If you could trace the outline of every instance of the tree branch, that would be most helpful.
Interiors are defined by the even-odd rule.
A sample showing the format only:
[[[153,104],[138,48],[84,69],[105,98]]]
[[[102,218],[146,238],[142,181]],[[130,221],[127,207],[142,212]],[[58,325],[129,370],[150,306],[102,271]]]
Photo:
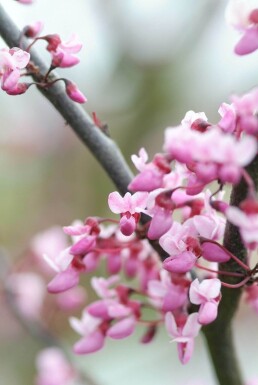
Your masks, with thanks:
[[[105,170],[121,194],[126,194],[127,187],[131,180],[133,175],[118,147],[115,142],[106,136],[98,127],[94,125],[92,121],[83,108],[69,99],[64,90],[63,85],[58,82],[46,90],[38,87],[40,91],[60,113],[65,120],[71,127],[77,135],[89,149]],[[0,3],[0,34],[9,47],[19,47],[21,32],[6,12]],[[39,73],[32,76],[37,83],[42,81],[49,68],[39,56],[33,47],[30,52],[31,56],[31,60],[39,69]],[[51,71],[51,80],[58,79],[57,75]],[[23,41],[27,42],[24,37]]]

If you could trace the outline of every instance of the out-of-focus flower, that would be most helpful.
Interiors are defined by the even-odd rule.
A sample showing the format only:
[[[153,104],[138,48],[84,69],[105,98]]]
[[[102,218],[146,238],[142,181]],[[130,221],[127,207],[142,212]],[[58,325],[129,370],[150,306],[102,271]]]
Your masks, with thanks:
[[[53,347],[42,350],[37,356],[36,361],[37,374],[36,379],[36,385],[71,385],[72,383],[78,376],[75,369],[72,366],[67,360],[63,352],[58,348]]]
[[[39,319],[41,311],[42,306],[46,292],[45,282],[43,280],[38,274],[32,273],[26,272],[28,273],[16,273],[9,276],[7,282],[7,289],[11,291],[14,296],[15,301],[16,305],[21,313],[26,317],[30,319]]]

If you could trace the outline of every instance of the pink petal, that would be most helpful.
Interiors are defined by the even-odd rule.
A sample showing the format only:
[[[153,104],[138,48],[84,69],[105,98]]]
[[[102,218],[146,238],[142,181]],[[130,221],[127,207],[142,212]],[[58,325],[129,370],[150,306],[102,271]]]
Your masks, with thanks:
[[[165,325],[168,332],[171,337],[175,338],[179,336],[178,328],[173,314],[169,312],[165,314]]]
[[[13,57],[16,68],[21,69],[25,68],[29,62],[30,58],[30,54],[28,52],[24,51],[23,50],[18,48],[14,48],[10,50],[14,52],[12,56]]]
[[[164,174],[158,171],[155,171],[151,169],[145,169],[131,181],[128,187],[129,191],[145,191],[149,192],[161,187],[164,175]]]
[[[164,269],[174,273],[185,273],[191,270],[194,266],[197,258],[196,257],[192,252],[185,251],[175,257],[169,257],[164,260],[163,265]]]
[[[194,339],[190,339],[187,343],[178,343],[178,352],[179,358],[182,364],[185,364],[189,362],[193,353],[194,347]]]
[[[75,255],[85,255],[89,250],[95,246],[96,238],[95,236],[86,236],[77,242],[72,246],[70,250],[70,254]]]
[[[16,87],[20,77],[20,73],[18,70],[15,70],[11,71],[5,72],[2,78],[2,88],[4,91],[8,91],[11,90]]]
[[[245,55],[254,52],[257,48],[258,50],[258,30],[257,26],[254,26],[254,27],[246,29],[245,33],[244,34],[235,47],[235,53],[239,55]]]
[[[95,352],[101,349],[104,345],[104,343],[105,339],[103,334],[101,331],[97,330],[91,334],[81,339],[75,344],[73,349],[74,353],[79,354],[86,354]]]
[[[201,282],[200,287],[200,292],[204,295],[209,299],[213,299],[218,297],[220,293],[221,286],[221,282],[220,280],[216,278],[211,278],[213,279],[206,279]]]
[[[120,231],[121,231],[123,235],[128,236],[132,235],[136,227],[136,225],[135,218],[132,216],[131,215],[128,219],[126,215],[124,215],[120,220],[120,224],[119,222],[120,227]]]
[[[218,244],[212,243],[207,241],[207,242],[202,243],[201,247],[202,251],[202,257],[209,261],[221,263],[229,261],[231,256],[224,251],[223,246],[221,246]]]
[[[193,338],[197,336],[201,327],[201,326],[198,321],[198,313],[193,313],[189,315],[185,324],[182,331],[182,336]]]
[[[151,221],[148,231],[148,238],[152,240],[160,238],[163,235],[169,230],[172,225],[173,221],[172,216],[170,211],[161,208],[157,210],[157,211],[154,215]]]
[[[91,316],[103,319],[103,320],[107,320],[110,319],[110,316],[109,316],[107,303],[103,300],[99,300],[94,302],[87,307],[87,311]]]
[[[67,290],[79,284],[79,273],[77,270],[73,269],[68,269],[59,273],[48,283],[47,288],[50,293],[59,293]]]
[[[148,192],[136,192],[136,193],[132,195],[131,200],[132,209],[136,212],[140,212],[146,207],[146,203],[148,198]]]
[[[125,338],[131,335],[134,331],[136,323],[135,319],[132,317],[130,317],[117,322],[112,326],[108,329],[107,334],[110,338],[116,339],[120,339]]]
[[[108,199],[108,204],[110,208],[110,209],[113,213],[118,214],[127,211],[125,208],[124,201],[124,200],[121,195],[117,192],[116,191],[111,193],[110,192]]]
[[[202,304],[199,310],[199,313],[198,322],[203,325],[206,325],[212,322],[216,319],[218,311],[218,303],[216,302],[207,302],[203,304]]]

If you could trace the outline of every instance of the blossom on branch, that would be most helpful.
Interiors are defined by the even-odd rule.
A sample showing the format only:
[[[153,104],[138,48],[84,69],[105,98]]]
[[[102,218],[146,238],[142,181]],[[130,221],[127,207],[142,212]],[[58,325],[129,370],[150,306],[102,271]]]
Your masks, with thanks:
[[[200,323],[198,321],[198,313],[193,313],[188,316],[183,317],[176,319],[172,313],[167,313],[165,317],[165,322],[166,328],[169,334],[172,338],[172,342],[177,342],[179,358],[182,363],[185,364],[189,361],[193,353],[194,345],[194,339],[198,334],[201,327]]]
[[[0,70],[1,88],[8,93],[14,95],[18,94],[23,93],[27,90],[28,86],[24,83],[18,83],[21,75],[21,70],[25,68],[28,64],[30,59],[30,54],[27,52],[19,48],[15,47],[10,49],[4,49],[6,48],[0,50]]]

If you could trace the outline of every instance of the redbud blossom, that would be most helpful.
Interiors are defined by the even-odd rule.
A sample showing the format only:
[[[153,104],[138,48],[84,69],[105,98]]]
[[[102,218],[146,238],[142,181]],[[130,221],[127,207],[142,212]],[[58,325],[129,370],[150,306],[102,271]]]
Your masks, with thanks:
[[[41,277],[34,273],[25,272],[27,273],[17,273],[11,274],[8,278],[7,283],[7,287],[12,293],[16,305],[19,310],[26,318],[31,319],[39,319],[45,295],[46,294],[45,283]]]
[[[257,16],[258,2],[257,0],[230,0],[226,9],[225,15],[228,23],[238,30],[243,34],[241,38],[237,44],[235,48],[235,53],[239,55],[245,55],[254,52],[258,47],[258,20]]]
[[[203,325],[208,324],[212,322],[216,319],[218,310],[218,306],[220,299],[220,294],[221,284],[220,280],[216,278],[206,279],[199,283],[198,279],[196,279],[191,283],[189,293],[190,301],[194,304],[201,305],[198,314],[198,322]]]
[[[64,68],[73,66],[79,63],[79,58],[74,55],[80,51],[82,47],[82,43],[79,41],[79,37],[75,34],[72,34],[68,41],[62,41],[58,35],[52,35],[52,40],[49,39],[49,43],[47,48],[50,52],[52,56],[52,66]]]
[[[8,93],[15,95],[23,93],[28,89],[28,85],[22,82],[20,86],[18,83],[20,76],[20,70],[26,67],[30,59],[30,54],[18,48],[15,47],[11,49],[4,49],[0,50],[0,78],[2,78],[2,83],[1,88]]]
[[[131,195],[128,191],[123,198],[118,192],[114,192],[109,194],[108,201],[109,206],[112,212],[117,214],[121,214],[120,225],[120,229],[123,234],[127,236],[131,235],[134,231],[137,223],[139,219],[139,213],[144,211],[147,201],[148,193],[142,192],[138,192],[133,195]]]
[[[172,338],[172,342],[177,342],[178,346],[178,350],[179,358],[182,364],[186,364],[190,359],[192,355],[194,347],[194,339],[198,334],[201,326],[198,322],[198,313],[193,313],[188,316],[181,325],[181,321],[178,326],[176,320],[172,313],[166,313],[165,318],[165,322],[166,328],[169,334]]]
[[[39,35],[42,30],[44,25],[42,21],[37,21],[33,23],[24,27],[23,32],[26,37],[30,38],[34,38]]]
[[[51,348],[47,348],[41,351],[37,356],[36,360],[37,374],[36,381],[36,385],[69,385],[75,381],[78,376],[75,369],[71,365],[67,360],[62,350],[58,348],[53,347]]]
[[[65,81],[65,86],[66,92],[69,97],[69,98],[78,103],[80,103],[82,104],[86,102],[88,100],[78,88],[76,84],[68,80]]]

